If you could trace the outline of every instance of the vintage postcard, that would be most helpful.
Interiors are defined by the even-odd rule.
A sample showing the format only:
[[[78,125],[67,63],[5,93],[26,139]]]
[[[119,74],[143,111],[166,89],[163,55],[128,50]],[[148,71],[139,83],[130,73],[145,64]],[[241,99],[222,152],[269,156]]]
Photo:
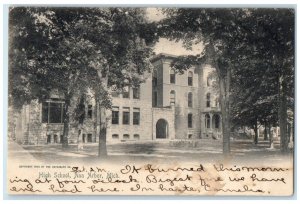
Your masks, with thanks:
[[[7,192],[11,195],[164,195],[221,196],[225,195],[240,196],[292,196],[294,191],[294,154],[295,50],[295,8],[205,8],[113,7],[29,6],[10,6],[8,11],[9,55],[7,161]]]

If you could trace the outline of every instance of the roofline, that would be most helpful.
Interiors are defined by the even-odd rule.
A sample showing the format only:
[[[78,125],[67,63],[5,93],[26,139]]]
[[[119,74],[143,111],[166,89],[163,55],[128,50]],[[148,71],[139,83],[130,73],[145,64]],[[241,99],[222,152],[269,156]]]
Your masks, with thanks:
[[[152,62],[152,63],[162,58],[166,58],[173,59],[178,57],[179,56],[175,55],[164,53],[160,53],[156,55],[149,60]]]

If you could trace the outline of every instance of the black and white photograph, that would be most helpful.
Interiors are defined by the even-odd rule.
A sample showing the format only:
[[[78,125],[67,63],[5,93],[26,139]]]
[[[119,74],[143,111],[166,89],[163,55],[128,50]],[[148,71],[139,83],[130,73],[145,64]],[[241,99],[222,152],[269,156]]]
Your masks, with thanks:
[[[164,195],[221,196],[225,195],[270,196],[292,196],[294,192],[295,102],[295,6],[257,7],[252,6],[226,7],[216,6],[212,7],[136,6],[95,6],[11,5],[8,9],[8,114],[7,149],[7,192],[13,195]]]

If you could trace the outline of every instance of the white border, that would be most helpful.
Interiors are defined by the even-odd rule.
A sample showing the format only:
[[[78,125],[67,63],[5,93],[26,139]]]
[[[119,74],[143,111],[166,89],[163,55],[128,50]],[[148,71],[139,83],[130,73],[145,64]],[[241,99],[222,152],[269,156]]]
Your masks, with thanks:
[[[215,5],[225,7],[237,6],[253,7],[251,6],[275,7],[289,6],[292,4],[298,6],[297,0],[253,0],[249,1],[227,0],[226,2],[221,0],[186,0],[182,1],[178,0],[145,0],[141,1],[135,0],[107,0],[103,1],[89,0],[64,0],[63,2],[60,0],[50,0],[46,1],[36,0],[1,0],[0,17],[0,25],[1,29],[0,36],[0,41],[1,49],[0,54],[1,70],[3,70],[4,51],[3,48],[4,43],[3,34],[3,6],[6,4],[33,4],[42,5],[42,3],[59,5],[78,4],[83,6],[88,4],[91,5],[97,5],[103,4],[112,6],[113,4],[134,6],[134,5],[151,7],[151,5],[162,6],[195,6],[199,4],[206,7]],[[105,196],[98,199],[105,199],[101,201],[89,201],[92,203],[101,202],[110,203],[121,202],[125,204],[130,203],[149,203],[153,204],[157,199],[161,199],[163,203],[181,203],[183,199],[188,199],[190,203],[202,202],[209,203],[213,202],[220,203],[240,203],[241,201],[235,199],[235,201],[230,201],[231,197],[226,197],[229,198],[222,201],[217,198],[208,198],[210,200],[202,201],[201,197],[194,197],[198,200],[191,200],[191,198],[180,198],[176,197],[176,201],[172,196],[168,197],[159,197],[157,198],[145,197],[151,199],[146,201],[144,197],[139,197],[145,201],[134,200],[132,201],[127,199],[122,201],[120,200],[106,200]],[[0,102],[2,113],[1,121],[0,125],[1,133],[3,133],[3,127],[7,124],[4,110],[6,110],[5,106],[7,103],[3,98],[8,98],[3,94],[8,94],[3,91],[7,88],[4,84],[4,79],[3,72],[0,75],[0,88],[3,92],[0,98]],[[59,202],[57,201],[29,201],[31,200],[22,201],[6,200],[4,203],[46,203]],[[259,202],[250,197],[240,197],[243,203],[248,203]],[[296,80],[296,101],[297,103],[296,107],[299,107],[298,99],[299,93],[299,84]],[[279,203],[286,202],[275,196],[273,200],[266,201],[272,203]],[[1,165],[0,174],[0,181],[4,181],[3,174],[3,170],[6,166]],[[299,127],[298,114],[298,108],[296,108],[296,127]],[[3,148],[3,143],[5,135],[1,134],[0,139],[0,144]],[[65,201],[63,202],[81,203],[85,201],[79,200],[74,200],[70,201]],[[297,11],[296,19],[297,24],[296,28],[299,28],[299,16]],[[1,199],[3,199],[3,185],[0,185]],[[1,151],[1,164],[3,164],[3,151]],[[299,139],[296,138],[297,141],[296,146],[298,147],[299,143]],[[297,189],[296,195],[300,195],[298,187]],[[299,52],[297,52],[296,59],[299,59]],[[296,71],[296,77],[299,78],[298,72],[300,71]],[[299,45],[299,40],[297,40],[297,49]],[[291,200],[288,202],[298,202],[295,200]],[[297,151],[297,159],[300,153]],[[298,184],[298,177],[297,180],[295,186]],[[296,60],[296,65],[298,65],[298,60]],[[297,32],[297,38],[299,32]],[[117,196],[116,199],[120,199]]]

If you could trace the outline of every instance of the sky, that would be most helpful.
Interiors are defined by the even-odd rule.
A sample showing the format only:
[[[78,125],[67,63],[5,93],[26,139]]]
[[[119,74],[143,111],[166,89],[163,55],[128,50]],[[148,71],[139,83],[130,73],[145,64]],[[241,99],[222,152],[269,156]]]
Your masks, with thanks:
[[[197,45],[193,47],[193,50],[187,50],[182,46],[182,42],[180,42],[170,41],[165,38],[160,38],[158,43],[156,44],[154,48],[154,52],[157,54],[162,53],[174,55],[193,55],[200,54],[203,48],[201,45]],[[158,21],[164,18],[165,17],[164,15],[159,9],[155,8],[147,8],[147,17],[148,17],[150,21]]]

